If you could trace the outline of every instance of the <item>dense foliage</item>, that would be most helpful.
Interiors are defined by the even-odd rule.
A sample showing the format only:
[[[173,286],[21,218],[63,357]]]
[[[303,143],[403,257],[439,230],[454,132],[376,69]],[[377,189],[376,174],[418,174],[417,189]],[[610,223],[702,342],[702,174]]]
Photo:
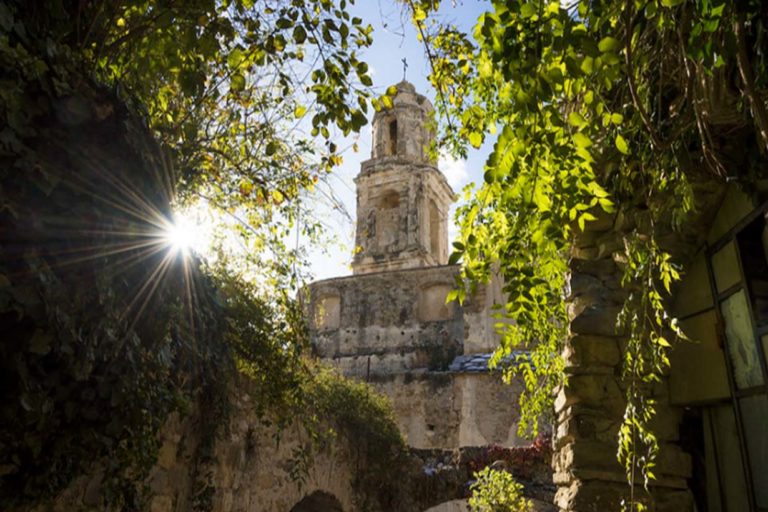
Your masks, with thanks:
[[[293,279],[293,253],[283,246],[283,233],[296,220],[300,190],[313,185],[315,178],[340,160],[329,141],[323,157],[314,161],[312,137],[358,129],[364,123],[370,79],[354,51],[370,42],[370,29],[348,15],[346,1],[89,1],[11,1],[0,3],[0,164],[0,396],[0,509],[42,502],[99,462],[104,463],[102,507],[126,510],[142,508],[142,480],[155,460],[159,429],[171,411],[207,411],[201,421],[205,440],[198,456],[211,447],[217,427],[225,423],[230,386],[238,370],[254,379],[260,412],[284,411],[281,422],[304,401],[307,371],[300,357],[306,334],[298,310],[280,286]],[[202,196],[241,219],[252,243],[252,257],[265,270],[257,288],[174,250],[161,237],[170,224],[172,202]],[[309,135],[295,128],[306,117]]]
[[[479,20],[471,36],[438,21],[435,14],[439,1],[406,0],[420,34],[427,44],[439,109],[447,120],[442,142],[461,154],[469,144],[477,148],[490,135],[497,137],[486,166],[483,183],[459,212],[463,230],[451,260],[463,260],[463,276],[470,280],[487,280],[498,264],[509,298],[502,315],[515,321],[503,324],[502,354],[535,339],[531,360],[522,360],[519,369],[526,381],[522,426],[535,429],[536,419],[551,407],[552,391],[565,379],[560,355],[567,325],[564,280],[573,237],[604,211],[635,215],[638,211],[644,220],[628,231],[620,264],[625,268],[624,284],[629,296],[620,318],[630,337],[623,363],[628,403],[618,451],[632,483],[638,474],[651,479],[657,448],[649,423],[654,413],[654,402],[643,397],[650,384],[659,380],[669,364],[668,354],[676,329],[664,303],[672,283],[680,277],[676,260],[662,241],[685,224],[696,206],[696,184],[732,180],[748,189],[764,168],[768,139],[765,97],[768,87],[765,3],[757,1],[679,0],[628,1],[586,0],[567,2],[536,0],[497,0]]]
[[[312,377],[307,380],[304,389],[302,404],[310,429],[318,446],[330,447],[340,435],[345,441],[344,445],[352,447],[352,457],[358,464],[353,485],[357,492],[358,506],[361,510],[396,510],[402,506],[401,500],[408,499],[408,485],[400,479],[407,466],[408,460],[405,442],[395,421],[392,407],[388,399],[374,390],[369,384],[346,379],[330,369],[319,365],[314,365],[311,370]],[[331,425],[332,430],[325,429],[322,425]]]

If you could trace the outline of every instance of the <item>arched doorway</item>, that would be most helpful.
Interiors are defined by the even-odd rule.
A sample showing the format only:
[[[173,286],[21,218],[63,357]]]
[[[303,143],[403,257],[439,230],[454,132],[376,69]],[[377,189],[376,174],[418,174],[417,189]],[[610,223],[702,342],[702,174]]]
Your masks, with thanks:
[[[341,504],[337,498],[331,494],[321,491],[315,491],[304,498],[292,508],[290,512],[343,512]]]

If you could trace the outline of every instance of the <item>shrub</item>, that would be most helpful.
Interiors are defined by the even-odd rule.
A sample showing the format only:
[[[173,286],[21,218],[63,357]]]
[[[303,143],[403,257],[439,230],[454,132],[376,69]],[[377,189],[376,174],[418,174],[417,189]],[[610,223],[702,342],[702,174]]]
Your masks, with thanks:
[[[509,472],[488,467],[474,474],[476,480],[471,486],[471,496],[469,500],[469,504],[473,512],[531,512],[533,508],[531,501],[522,496],[523,486],[517,482]]]

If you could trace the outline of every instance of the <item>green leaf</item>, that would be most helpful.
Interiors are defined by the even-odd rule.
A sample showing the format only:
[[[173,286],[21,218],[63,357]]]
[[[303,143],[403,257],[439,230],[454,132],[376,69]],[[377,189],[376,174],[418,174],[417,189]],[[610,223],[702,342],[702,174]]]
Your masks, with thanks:
[[[297,25],[293,31],[293,37],[296,44],[302,44],[306,41],[307,35],[306,31],[303,26]]]
[[[579,113],[577,112],[571,112],[568,116],[568,122],[573,126],[577,127],[581,127],[585,125],[586,121],[584,117]]]
[[[598,44],[598,48],[602,53],[612,52],[619,48],[620,44],[618,40],[612,37],[608,36],[602,39]]]
[[[227,57],[227,64],[231,69],[235,69],[239,67],[242,63],[244,59],[245,55],[241,48],[234,48]]]
[[[297,105],[294,110],[294,115],[297,119],[301,118],[306,114],[307,110],[306,106],[301,105]]]
[[[471,145],[475,148],[479,148],[481,146],[483,138],[482,134],[479,132],[471,132],[468,136],[468,140]]]
[[[230,91],[236,92],[240,92],[244,90],[246,84],[246,80],[244,75],[240,73],[236,73],[231,76],[230,81]]]
[[[626,141],[621,135],[617,135],[615,141],[615,145],[618,150],[622,153],[626,155],[629,155],[630,153],[628,145]]]
[[[530,18],[537,14],[537,8],[530,3],[524,3],[521,7],[520,11],[521,15],[525,18]]]
[[[573,135],[574,144],[581,148],[587,148],[592,146],[592,142],[590,138],[583,134],[578,132]]]

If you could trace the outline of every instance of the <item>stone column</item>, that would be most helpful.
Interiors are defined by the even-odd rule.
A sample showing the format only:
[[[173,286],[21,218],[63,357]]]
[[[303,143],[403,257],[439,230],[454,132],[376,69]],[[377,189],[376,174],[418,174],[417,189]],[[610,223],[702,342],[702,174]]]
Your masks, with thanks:
[[[621,510],[622,500],[630,491],[623,468],[617,459],[618,434],[625,408],[625,386],[620,377],[625,337],[616,330],[616,319],[626,295],[620,284],[621,274],[615,255],[623,249],[621,220],[617,221],[613,215],[604,215],[598,220],[588,224],[573,248],[570,270],[568,306],[570,330],[564,351],[568,384],[559,390],[555,405],[556,419],[553,463],[555,484],[559,487],[554,501],[562,512],[609,512]],[[668,383],[664,382],[653,390],[658,402],[655,432],[659,440],[661,451],[655,473],[658,479],[653,483],[651,510],[682,512],[692,510],[692,500],[685,480],[690,474],[690,458],[677,446],[680,412],[668,404]],[[643,489],[639,487],[635,495],[644,496]]]

